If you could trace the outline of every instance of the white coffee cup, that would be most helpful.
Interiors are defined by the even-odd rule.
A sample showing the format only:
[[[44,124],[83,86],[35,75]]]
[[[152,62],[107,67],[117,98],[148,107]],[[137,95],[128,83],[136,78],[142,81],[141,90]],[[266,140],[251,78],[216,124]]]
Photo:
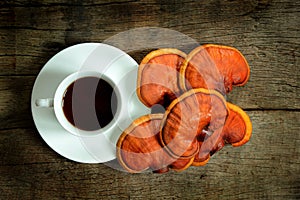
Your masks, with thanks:
[[[110,78],[103,74],[95,71],[80,71],[71,74],[62,80],[57,88],[55,92],[54,98],[48,98],[36,99],[35,103],[37,107],[43,108],[47,108],[49,109],[54,108],[54,112],[57,119],[61,126],[69,132],[77,136],[84,137],[94,136],[100,134],[102,134],[108,131],[113,127],[117,125],[120,117],[120,113],[122,109],[122,105],[125,103],[122,100],[120,91],[116,84]],[[84,130],[77,127],[70,122],[67,118],[65,114],[63,109],[64,99],[65,94],[68,87],[77,80],[87,77],[95,77],[103,80],[107,82],[113,89],[117,99],[117,105],[113,105],[116,106],[116,110],[112,119],[107,125],[96,130]],[[111,102],[114,103],[116,102]]]

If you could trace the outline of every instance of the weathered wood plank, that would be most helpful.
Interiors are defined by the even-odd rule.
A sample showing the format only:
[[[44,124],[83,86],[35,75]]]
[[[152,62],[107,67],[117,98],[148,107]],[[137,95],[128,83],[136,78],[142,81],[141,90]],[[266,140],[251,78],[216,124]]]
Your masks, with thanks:
[[[31,96],[31,92],[35,78],[36,77],[0,77],[0,129],[28,127],[33,127],[33,119],[32,121],[30,102]]]
[[[0,75],[4,74],[8,74],[8,75],[12,74],[12,75],[16,74],[16,71],[15,71],[17,67],[16,63],[15,48],[16,39],[15,36],[15,30],[1,30],[0,28],[0,70]]]
[[[3,198],[20,198],[24,199],[39,198],[64,198],[68,199],[79,198],[88,199],[97,198],[104,199],[108,197],[112,199],[142,199],[146,198],[153,199],[295,199],[299,198],[300,180],[300,136],[298,132],[300,128],[299,120],[300,112],[268,111],[248,112],[253,123],[253,135],[249,143],[241,147],[234,147],[228,146],[213,156],[207,165],[203,167],[192,167],[181,173],[172,172],[164,175],[159,175],[148,173],[133,175],[112,169],[103,164],[80,164],[64,159],[52,151],[42,140],[34,129],[16,129],[0,131],[0,186]]]
[[[124,4],[132,2],[137,2],[137,0],[96,0],[78,1],[58,0],[40,0],[42,1],[36,0],[32,1],[12,0],[5,0],[7,1],[2,1],[0,4],[3,7],[7,7],[11,6],[16,7],[34,7],[53,6],[57,5],[72,6],[97,6],[111,4]]]
[[[67,2],[51,1],[44,1],[40,3],[36,1],[25,2],[21,1],[15,3],[7,1],[19,6],[12,8],[4,6],[0,11],[2,20],[0,24],[0,47],[1,51],[0,60],[1,68],[0,75],[36,75],[45,63],[57,52],[71,45],[83,42],[101,42],[118,33],[132,28],[148,26],[157,26],[173,29],[189,36],[200,43],[217,43],[236,47],[246,56],[251,68],[251,79],[245,87],[236,89],[228,96],[228,100],[236,103],[245,108],[254,109],[300,109],[299,91],[300,76],[298,71],[299,61],[299,23],[300,15],[298,11],[299,1],[252,1],[242,4],[238,1],[220,1],[200,2],[188,1],[184,2],[176,1],[169,2],[162,1],[158,3],[153,1],[132,1],[126,3],[111,1],[106,3],[102,1],[96,2],[87,1],[82,7],[78,1],[68,7]],[[144,49],[129,53],[139,62],[146,53]],[[128,41],[122,42],[119,47],[128,47]],[[143,38],[143,35],[136,35],[135,38]],[[154,45],[158,41],[151,41]]]
[[[196,1],[160,0],[106,0],[68,1],[64,0],[20,1],[5,0],[0,2],[0,155],[0,183],[1,199],[108,199],[208,199],[300,199],[300,137],[298,133],[300,129],[299,65],[300,49],[299,37],[300,33],[300,2],[288,0],[223,0]],[[200,43],[215,43],[236,47],[244,54],[250,65],[252,73],[249,83],[244,87],[234,89],[227,98],[248,111],[253,123],[253,135],[249,143],[239,148],[226,147],[215,155],[206,166],[198,168],[192,167],[181,173],[172,172],[165,175],[148,174],[132,175],[115,170],[103,164],[91,165],[75,163],[59,156],[46,145],[34,127],[30,111],[30,94],[36,76],[44,64],[57,52],[71,45],[83,42],[101,42],[118,33],[132,29],[147,26],[152,26],[173,29],[189,36]],[[129,53],[139,62],[148,51],[148,47]],[[123,48],[130,45],[136,45],[135,41],[126,40],[116,44]],[[144,35],[137,33],[136,38],[145,39]],[[117,163],[113,162],[109,164],[118,167]],[[156,45],[160,41],[150,41]]]
[[[0,129],[4,129],[22,127],[31,127],[33,126],[30,103],[32,88],[36,77],[30,76],[13,76],[11,77],[0,77]],[[232,93],[228,95],[228,100],[240,106],[245,109],[295,109],[300,109],[299,100],[299,87],[293,87],[285,83],[275,82],[270,83],[264,81],[262,85],[258,85],[253,76],[253,80],[251,80],[248,85],[242,88],[236,88]],[[290,89],[285,90],[281,90],[277,93],[275,91],[264,89],[267,86],[275,88],[276,87],[280,88],[285,87]]]
[[[73,6],[55,4],[56,1],[45,1],[41,3],[29,1],[29,5],[36,5],[31,7],[15,7],[13,12],[7,8],[2,8],[0,12],[3,16],[0,27],[5,28],[9,27],[16,32],[16,56],[21,56],[16,67],[22,69],[22,56],[44,57],[50,50],[50,55],[70,45],[82,42],[100,42],[118,33],[132,28],[148,26],[156,26],[174,29],[188,35],[200,43],[219,43],[239,48],[246,56],[253,70],[254,76],[262,72],[254,71],[256,68],[276,74],[284,66],[292,71],[295,64],[299,63],[299,43],[297,39],[299,35],[299,21],[298,2],[266,1],[252,1],[242,4],[238,1],[213,1],[209,2],[179,1],[157,3],[153,1],[124,3],[120,2],[110,2],[97,6],[89,2],[83,6],[75,5],[80,2],[72,2]],[[39,71],[41,63],[34,60],[30,63],[31,69],[24,72],[30,74],[35,74]],[[17,3],[15,5],[27,5],[26,1]],[[1,40],[0,46],[4,46],[7,40]],[[20,69],[15,73],[20,73]]]

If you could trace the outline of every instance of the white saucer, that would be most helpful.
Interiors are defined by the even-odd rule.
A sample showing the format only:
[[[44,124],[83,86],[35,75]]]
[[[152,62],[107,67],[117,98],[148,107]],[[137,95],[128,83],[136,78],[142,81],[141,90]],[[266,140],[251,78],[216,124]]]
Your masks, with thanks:
[[[129,55],[117,48],[101,43],[84,43],[69,47],[58,53],[48,61],[40,72],[35,82],[32,93],[31,105],[33,118],[38,131],[47,144],[55,151],[61,155],[71,160],[84,163],[101,163],[116,159],[115,149],[115,145],[119,136],[123,131],[133,120],[142,115],[150,113],[150,109],[144,106],[138,99],[135,92],[136,88],[137,70],[138,64]],[[114,80],[121,88],[121,92],[126,100],[127,105],[123,106],[122,115],[118,124],[113,130],[106,134],[100,134],[96,136],[88,137],[82,137],[76,136],[68,132],[60,125],[55,116],[53,108],[42,108],[35,105],[36,99],[45,98],[53,98],[55,91],[59,84],[64,78],[73,73],[82,70],[95,70],[104,74]]]

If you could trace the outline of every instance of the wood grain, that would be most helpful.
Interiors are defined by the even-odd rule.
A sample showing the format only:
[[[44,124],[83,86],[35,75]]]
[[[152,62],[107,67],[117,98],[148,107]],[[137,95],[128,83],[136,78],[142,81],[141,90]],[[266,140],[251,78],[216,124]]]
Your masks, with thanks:
[[[299,24],[300,14],[296,11],[300,3],[285,1],[251,1],[243,3],[236,1],[217,1],[201,2],[185,1],[159,2],[146,1],[90,2],[81,4],[77,1],[71,4],[67,2],[54,1],[32,2],[9,2],[0,10],[0,15],[3,20],[0,26],[0,53],[1,75],[37,75],[39,71],[48,60],[59,51],[71,45],[83,42],[101,42],[120,32],[144,26],[156,26],[173,29],[192,38],[200,44],[207,43],[215,43],[236,47],[244,54],[251,68],[251,77],[249,83],[243,88],[234,90],[227,99],[234,102],[247,109],[300,109],[299,86],[300,79],[298,70],[299,62]],[[139,62],[146,53],[143,48],[136,52],[130,53]],[[119,46],[124,48],[128,44],[126,40]],[[143,35],[136,34],[136,38],[143,38]],[[12,4],[16,7],[4,7]]]
[[[36,77],[32,76],[12,76],[8,77],[4,76],[0,76],[0,130],[5,129],[22,127],[23,128],[34,127],[31,114],[31,104],[30,106],[32,88]],[[233,92],[229,94],[227,100],[247,110],[272,110],[276,109],[285,110],[285,109],[292,110],[297,110],[300,108],[299,93],[299,88],[293,87],[289,90],[281,90],[274,94],[273,91],[269,92],[261,91],[258,95],[259,88],[263,91],[265,85],[259,85],[251,80],[246,87],[240,88],[235,88]],[[285,87],[277,82],[273,82],[273,88],[280,87]],[[253,91],[252,94],[249,90]]]
[[[61,3],[16,3],[18,7],[1,9],[2,29],[9,26],[12,31],[8,34],[15,37],[16,55],[38,56],[43,57],[48,53],[52,54],[63,48],[76,43],[87,41],[100,42],[120,32],[133,28],[147,26],[156,26],[174,29],[195,39],[200,43],[220,43],[237,47],[246,55],[251,65],[266,64],[271,72],[283,63],[290,65],[296,62],[299,55],[299,43],[293,43],[299,34],[298,21],[297,2],[255,1],[248,1],[242,4],[238,1],[225,1],[221,2],[215,1],[208,2],[178,1],[157,3],[149,1],[132,1],[128,3],[123,2],[86,4],[85,6]],[[26,73],[32,74],[39,71],[41,66],[34,65]],[[286,59],[279,59],[278,55],[283,55]],[[267,64],[262,60],[273,61]],[[35,65],[41,63],[31,62]],[[7,39],[1,42],[6,43]]]
[[[0,186],[3,198],[17,198],[28,199],[35,198],[39,199],[62,198],[68,199],[79,198],[87,199],[94,198],[104,199],[108,197],[112,199],[245,199],[295,199],[299,197],[300,179],[300,148],[300,134],[295,134],[300,128],[298,121],[300,112],[268,111],[248,112],[253,124],[253,134],[250,142],[241,147],[235,147],[227,146],[212,157],[208,164],[203,167],[192,167],[181,173],[172,172],[162,175],[147,173],[133,175],[113,169],[104,164],[81,164],[66,160],[55,153],[44,143],[37,132],[32,129],[14,129],[7,131],[0,131]],[[109,166],[117,166],[110,162]]]
[[[291,0],[205,0],[201,1],[181,0],[101,0],[73,1],[61,0],[35,0],[21,1],[6,0],[0,2],[0,161],[0,199],[221,199],[300,199],[300,112],[299,77],[300,53],[300,2]],[[247,110],[253,123],[253,135],[249,143],[241,147],[235,148],[227,146],[213,157],[205,167],[192,167],[181,173],[172,172],[162,175],[148,173],[133,175],[113,169],[109,166],[119,167],[115,161],[106,164],[81,164],[70,161],[58,155],[46,145],[35,129],[30,110],[30,97],[35,78],[46,62],[59,51],[72,45],[84,42],[102,42],[119,33],[141,27],[159,27],[177,31],[195,40],[198,45],[209,43],[220,44],[236,47],[244,54],[251,68],[251,76],[247,86],[236,88],[227,96],[227,100],[236,104]],[[141,46],[140,49],[128,52],[138,63],[151,49],[160,45],[177,46],[188,53],[196,44],[183,45],[184,40],[173,35],[165,41],[155,41],[156,34],[146,38],[144,33],[135,32],[135,35],[124,40],[113,41],[113,44],[122,49],[132,46]],[[154,45],[143,47],[143,42]]]
[[[30,104],[31,100],[31,92],[35,78],[36,77],[30,77],[15,76],[11,77],[0,77],[0,129],[18,128],[33,127],[33,123],[31,113],[31,108]]]

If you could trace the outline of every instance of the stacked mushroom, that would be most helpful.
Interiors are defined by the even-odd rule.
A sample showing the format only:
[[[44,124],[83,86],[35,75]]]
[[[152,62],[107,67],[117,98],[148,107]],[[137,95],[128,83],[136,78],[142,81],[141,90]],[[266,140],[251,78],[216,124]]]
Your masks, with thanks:
[[[160,173],[166,172],[170,169],[181,171],[191,166],[200,166],[205,165],[213,154],[223,148],[226,143],[235,146],[240,146],[246,143],[250,138],[252,130],[251,122],[247,114],[239,107],[226,101],[224,96],[232,90],[232,86],[244,86],[249,78],[250,70],[247,62],[243,55],[235,48],[209,44],[198,47],[187,55],[179,50],[175,49],[160,49],[147,54],[139,65],[137,91],[138,97],[146,106],[151,107],[161,105],[165,110],[160,113],[149,114],[136,119],[121,135],[117,143],[117,158],[122,167],[132,173],[139,173],[148,169]]]

